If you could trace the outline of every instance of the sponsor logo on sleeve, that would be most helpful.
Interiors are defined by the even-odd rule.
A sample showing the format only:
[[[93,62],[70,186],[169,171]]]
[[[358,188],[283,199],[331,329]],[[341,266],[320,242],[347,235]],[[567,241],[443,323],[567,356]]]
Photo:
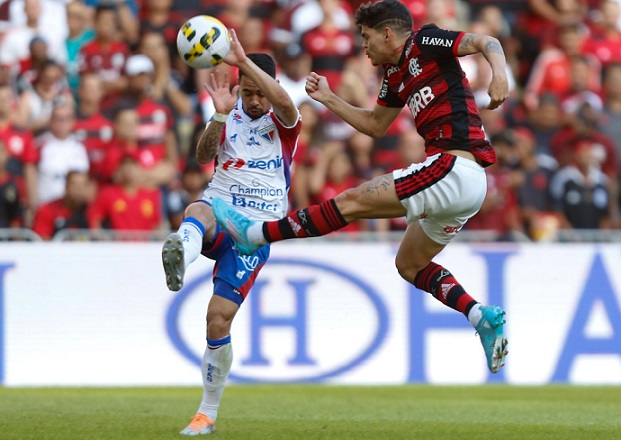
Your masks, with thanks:
[[[431,46],[433,46],[452,47],[454,40],[444,38],[432,37],[422,37],[421,42],[421,44]]]

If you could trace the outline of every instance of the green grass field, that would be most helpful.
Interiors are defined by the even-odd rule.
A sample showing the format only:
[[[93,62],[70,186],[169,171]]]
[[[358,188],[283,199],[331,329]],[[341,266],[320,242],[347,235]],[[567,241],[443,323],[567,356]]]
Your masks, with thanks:
[[[612,440],[621,438],[621,387],[545,386],[541,387],[487,386],[457,387],[437,386],[361,387],[340,387],[305,385],[289,386],[235,386],[226,389],[220,411],[215,439],[353,439],[465,439],[469,440],[492,439],[564,439]],[[178,433],[187,423],[197,407],[202,391],[196,388],[0,388],[0,440],[89,439],[181,439]]]

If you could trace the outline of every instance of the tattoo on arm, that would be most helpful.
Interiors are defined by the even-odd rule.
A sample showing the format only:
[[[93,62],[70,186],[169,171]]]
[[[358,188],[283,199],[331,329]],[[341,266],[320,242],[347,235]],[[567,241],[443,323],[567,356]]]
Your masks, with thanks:
[[[199,163],[204,164],[211,162],[215,158],[217,151],[220,138],[225,125],[223,122],[211,121],[207,129],[203,133],[199,139],[196,151],[196,157]]]
[[[393,182],[393,178],[391,174],[386,174],[373,179],[365,185],[365,192],[371,194],[375,194],[379,195],[381,191],[384,192],[389,190]]]
[[[473,34],[469,33],[465,33],[461,40],[459,46],[458,50],[459,49],[463,51],[470,51],[474,50],[474,38]]]
[[[492,40],[488,41],[485,47],[486,51],[489,52],[499,53],[503,53],[503,50],[501,46],[497,40]]]

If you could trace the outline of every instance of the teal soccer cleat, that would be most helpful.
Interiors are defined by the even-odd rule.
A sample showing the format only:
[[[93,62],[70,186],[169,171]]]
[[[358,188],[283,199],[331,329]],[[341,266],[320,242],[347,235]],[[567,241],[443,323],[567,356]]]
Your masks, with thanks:
[[[238,212],[232,208],[220,198],[214,197],[212,200],[212,206],[214,214],[220,226],[226,230],[236,242],[236,246],[239,252],[244,255],[252,255],[262,246],[253,244],[248,239],[247,231],[249,227],[256,223]]]
[[[505,365],[504,361],[505,357],[508,353],[506,349],[508,342],[504,335],[503,326],[506,321],[504,320],[505,313],[500,307],[494,306],[481,306],[482,317],[476,327],[476,330],[479,336],[484,349],[487,360],[488,367],[492,373],[496,373]]]

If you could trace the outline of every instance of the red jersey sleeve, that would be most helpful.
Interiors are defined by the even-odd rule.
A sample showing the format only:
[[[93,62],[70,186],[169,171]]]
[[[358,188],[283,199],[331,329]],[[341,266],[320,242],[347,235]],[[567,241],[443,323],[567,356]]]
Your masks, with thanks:
[[[291,127],[285,127],[283,123],[279,120],[273,112],[271,112],[271,117],[274,122],[276,126],[282,142],[283,153],[287,153],[291,158],[294,153],[297,143],[298,138],[301,130],[302,124],[301,119],[298,112],[298,118],[295,124]]]

